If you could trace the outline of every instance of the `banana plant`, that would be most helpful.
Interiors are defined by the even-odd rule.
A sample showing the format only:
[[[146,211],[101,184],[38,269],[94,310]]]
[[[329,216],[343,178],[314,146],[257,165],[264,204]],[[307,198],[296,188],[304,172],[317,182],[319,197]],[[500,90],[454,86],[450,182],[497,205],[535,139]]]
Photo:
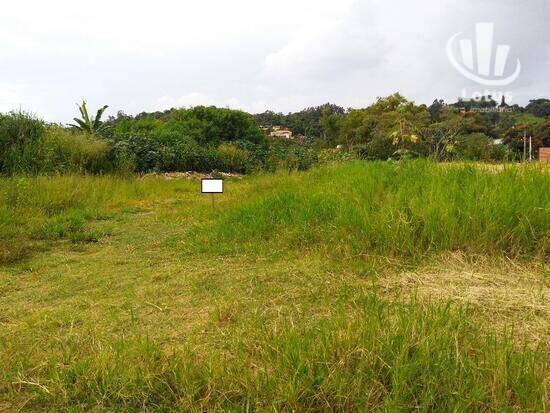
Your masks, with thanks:
[[[82,104],[77,105],[81,114],[82,119],[74,118],[75,124],[70,124],[68,125],[74,128],[91,134],[95,134],[107,129],[108,125],[106,125],[100,120],[104,112],[108,107],[108,105],[103,106],[102,108],[98,109],[95,117],[90,117],[87,109],[86,102],[82,100]]]

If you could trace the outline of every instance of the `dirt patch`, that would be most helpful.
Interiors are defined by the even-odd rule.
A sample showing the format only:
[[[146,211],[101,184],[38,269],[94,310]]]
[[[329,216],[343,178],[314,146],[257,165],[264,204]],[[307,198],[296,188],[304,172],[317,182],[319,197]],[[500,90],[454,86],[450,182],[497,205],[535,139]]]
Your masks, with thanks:
[[[244,177],[244,174],[232,173],[221,172],[213,173],[202,173],[190,171],[185,172],[180,172],[158,173],[152,173],[144,174],[143,177],[157,177],[162,178],[167,180],[182,179],[198,179],[218,177],[227,178],[236,178],[240,179]]]

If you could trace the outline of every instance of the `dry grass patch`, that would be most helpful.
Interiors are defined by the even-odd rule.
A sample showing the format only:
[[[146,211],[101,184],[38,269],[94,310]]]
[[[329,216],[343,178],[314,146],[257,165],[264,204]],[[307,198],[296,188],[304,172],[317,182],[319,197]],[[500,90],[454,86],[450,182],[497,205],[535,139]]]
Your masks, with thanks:
[[[512,326],[515,336],[522,342],[526,340],[533,344],[550,343],[550,280],[548,268],[544,264],[536,265],[521,264],[503,259],[497,262],[482,257],[468,258],[460,254],[452,254],[434,264],[411,271],[407,271],[394,276],[381,277],[379,283],[385,292],[394,295],[415,295],[422,300],[450,301],[474,306],[480,320],[496,331],[503,331],[507,327]]]

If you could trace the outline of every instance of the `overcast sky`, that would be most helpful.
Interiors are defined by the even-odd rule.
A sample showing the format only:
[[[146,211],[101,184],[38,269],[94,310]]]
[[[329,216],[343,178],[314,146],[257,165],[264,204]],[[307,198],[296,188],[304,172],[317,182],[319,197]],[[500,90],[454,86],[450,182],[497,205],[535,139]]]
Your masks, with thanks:
[[[376,98],[399,91],[408,98],[420,103],[431,103],[436,96],[452,102],[466,90],[467,94],[487,89],[466,79],[451,66],[445,53],[446,42],[454,34],[462,31],[467,38],[474,38],[476,22],[494,22],[496,43],[510,45],[510,65],[519,57],[522,67],[521,75],[512,85],[496,89],[513,93],[514,103],[525,104],[530,98],[550,96],[550,2],[546,0],[424,0],[276,0],[127,1],[19,0],[3,1],[0,21],[0,113],[19,108],[31,111],[50,121],[66,122],[76,115],[75,103],[84,98],[93,106],[110,104],[109,114],[122,110],[130,114],[181,106],[212,104],[255,112],[270,110],[288,112],[330,101],[346,107],[365,107]]]

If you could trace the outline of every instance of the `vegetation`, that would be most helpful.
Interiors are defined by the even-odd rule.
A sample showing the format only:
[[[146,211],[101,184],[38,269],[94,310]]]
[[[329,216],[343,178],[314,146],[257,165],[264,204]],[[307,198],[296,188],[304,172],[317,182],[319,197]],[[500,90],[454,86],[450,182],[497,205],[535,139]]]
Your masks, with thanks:
[[[0,115],[0,411],[498,411],[546,411],[548,404],[549,320],[547,262],[550,246],[550,193],[548,164],[503,162],[523,159],[524,136],[532,136],[533,148],[550,145],[550,123],[543,98],[522,108],[486,99],[448,104],[439,99],[429,106],[416,104],[395,93],[363,109],[345,109],[329,104],[286,115],[270,112],[254,116],[240,111],[203,106],[130,116],[122,113],[103,121],[104,107],[90,118],[85,102],[79,107],[82,117],[71,127],[47,123],[25,112]],[[226,192],[218,197],[215,208],[199,192],[199,181],[145,173],[177,171],[250,174],[226,179]],[[271,126],[291,128],[295,139],[272,138],[264,132]]]
[[[0,220],[4,261],[0,273],[0,406],[8,410],[50,411],[313,410],[545,411],[548,381],[547,280],[541,272],[548,252],[549,212],[548,170],[543,166],[508,165],[504,168],[413,161],[397,163],[348,163],[297,173],[286,172],[229,180],[216,210],[198,193],[198,181],[102,176],[11,177],[0,180]],[[477,283],[486,264],[503,274],[504,284],[489,281],[487,295],[508,297],[504,305],[474,299],[460,304],[460,283],[448,290],[454,271],[468,273],[467,283]],[[431,282],[441,282],[441,299],[431,289],[424,293],[426,266],[445,264]],[[534,304],[522,302],[512,293],[521,284]],[[415,274],[407,283],[390,281],[403,271]],[[523,271],[539,274],[522,283]]]
[[[108,108],[107,104],[98,110],[95,117],[90,117],[87,109],[87,105],[84,100],[81,105],[78,105],[78,108],[81,114],[82,119],[74,118],[75,124],[68,125],[76,129],[90,134],[94,134],[99,133],[105,130],[106,126],[102,123],[101,118],[104,112]]]
[[[0,115],[0,173],[5,175],[26,174],[42,174],[53,173],[80,172],[101,173],[111,171],[115,168],[115,161],[111,159],[109,143],[102,138],[85,133],[73,131],[54,125],[48,125],[31,115],[20,112],[16,112],[5,115]]]
[[[538,117],[546,117],[546,118],[550,117],[550,99],[536,99],[530,101],[530,103],[526,106],[525,111],[534,115]]]
[[[318,169],[297,181],[287,180],[266,196],[221,214],[217,225],[207,231],[199,229],[200,247],[233,252],[249,248],[262,252],[273,249],[319,249],[326,255],[341,259],[345,257],[392,257],[394,261],[411,259],[415,261],[446,251],[463,251],[472,254],[505,254],[509,257],[537,257],[541,260],[550,247],[548,234],[550,197],[547,170],[539,165],[524,169],[509,167],[494,175],[474,165],[459,167],[438,167],[430,162],[417,161],[401,164],[373,163],[356,163],[330,169]]]
[[[422,157],[441,161],[474,160],[489,162],[522,160],[525,155],[524,137],[530,135],[535,158],[539,147],[550,145],[550,121],[546,115],[544,99],[533,100],[526,108],[506,105],[504,101],[499,105],[489,97],[476,101],[459,101],[451,105],[437,99],[429,107],[412,103],[397,93],[378,100],[367,108],[346,110],[331,103],[286,115],[269,112],[253,116],[241,111],[202,106],[129,116],[121,112],[105,121],[101,119],[107,106],[101,108],[90,118],[85,101],[78,107],[82,117],[68,129],[58,125],[49,125],[29,114],[18,112],[0,115],[0,173],[5,175],[80,172],[96,173],[131,172],[218,171],[248,173],[277,170],[306,170],[320,161],[356,158],[371,160],[395,160]],[[293,139],[271,138],[264,132],[272,126],[287,127],[295,134]]]
[[[326,132],[322,121],[323,117],[334,115],[342,115],[346,113],[344,108],[334,104],[327,103],[323,105],[315,107],[310,107],[298,112],[285,115],[281,113],[276,113],[272,111],[267,111],[263,113],[255,115],[256,120],[262,125],[277,125],[291,130],[294,135],[301,135],[318,138],[324,137]]]

